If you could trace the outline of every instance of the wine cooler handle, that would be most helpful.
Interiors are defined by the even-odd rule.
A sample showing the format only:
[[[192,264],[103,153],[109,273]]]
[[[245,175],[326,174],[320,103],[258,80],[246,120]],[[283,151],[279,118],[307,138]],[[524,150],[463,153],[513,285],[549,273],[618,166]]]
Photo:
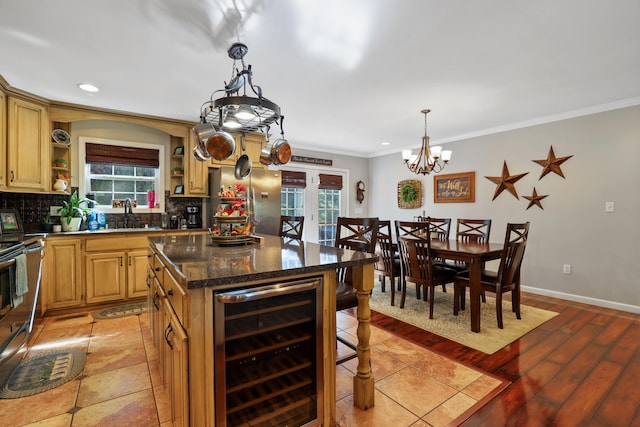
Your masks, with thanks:
[[[320,279],[315,279],[315,280],[297,284],[278,284],[261,287],[222,293],[215,295],[220,303],[240,303],[268,298],[316,289],[320,284]]]

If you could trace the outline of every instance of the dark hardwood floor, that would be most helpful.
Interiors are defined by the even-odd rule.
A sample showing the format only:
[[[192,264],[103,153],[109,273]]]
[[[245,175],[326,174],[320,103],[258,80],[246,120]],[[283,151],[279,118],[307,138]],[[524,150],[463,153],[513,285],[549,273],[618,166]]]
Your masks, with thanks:
[[[505,390],[465,421],[464,426],[625,426],[640,426],[640,315],[525,293],[521,299],[524,304],[554,311],[561,314],[491,356],[373,311],[371,323],[454,359],[513,382]]]

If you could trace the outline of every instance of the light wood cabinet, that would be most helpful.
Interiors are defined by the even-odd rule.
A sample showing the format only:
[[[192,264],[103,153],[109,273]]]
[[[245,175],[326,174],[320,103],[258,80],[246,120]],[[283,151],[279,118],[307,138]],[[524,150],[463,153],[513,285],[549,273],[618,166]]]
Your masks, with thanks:
[[[189,365],[188,338],[181,318],[185,309],[186,300],[184,292],[156,255],[151,251],[148,258],[150,283],[148,288],[149,320],[153,342],[157,349],[160,372],[170,403],[172,423],[175,426],[188,426],[190,422],[189,415]]]
[[[43,313],[48,309],[64,308],[80,306],[84,303],[82,280],[82,269],[81,240],[77,238],[58,238],[54,239],[46,239],[45,254],[43,261],[42,300],[42,309]]]
[[[7,164],[6,159],[6,98],[4,91],[0,90],[0,159],[4,159],[0,163],[0,189],[4,189],[5,187],[6,168]]]
[[[192,154],[193,147],[195,146],[195,141],[190,132],[188,150],[184,153],[187,159],[186,166],[187,166],[186,173],[187,171],[186,192],[191,196],[198,196],[203,197],[208,196],[208,163],[204,161],[200,161],[195,159]]]
[[[85,299],[88,304],[123,300],[147,296],[146,280],[147,274],[147,236],[129,236],[107,237],[102,236],[95,238],[88,237],[85,250],[85,274],[87,290]]]
[[[263,169],[266,167],[259,162],[261,150],[266,143],[266,140],[263,134],[259,133],[251,133],[245,135],[245,153],[250,157],[252,164],[252,168],[258,168]],[[237,159],[243,154],[242,147],[242,139],[241,135],[235,134],[233,136],[236,143],[236,149],[234,155],[225,160],[219,161],[211,158],[209,166],[213,167],[228,166],[235,166]]]
[[[49,126],[46,106],[9,95],[7,102],[7,134],[6,157],[7,162],[6,173],[6,189],[27,190],[34,192],[48,192],[50,181],[49,173],[50,167]]]
[[[127,256],[127,292],[126,297],[131,298],[146,297],[148,289],[147,283],[148,277],[148,251],[144,249],[128,251]]]
[[[85,261],[86,293],[86,301],[88,304],[99,303],[122,300],[126,299],[126,273],[125,260],[127,256],[127,252],[111,252],[107,253],[85,254]]]
[[[173,426],[189,426],[189,418],[188,358],[187,335],[173,311],[168,299],[164,301],[164,323],[165,327],[163,335],[164,339],[164,344],[163,360],[160,361],[164,376],[164,385],[168,392],[170,402]]]

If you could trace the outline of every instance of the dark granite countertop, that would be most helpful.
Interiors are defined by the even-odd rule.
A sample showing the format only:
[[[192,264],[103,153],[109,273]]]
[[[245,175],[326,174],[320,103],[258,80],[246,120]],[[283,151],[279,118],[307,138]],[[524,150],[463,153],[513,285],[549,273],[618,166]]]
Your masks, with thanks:
[[[218,287],[228,288],[232,285],[324,271],[344,266],[354,266],[374,263],[377,259],[377,255],[347,250],[275,236],[261,235],[262,242],[239,246],[219,246],[212,244],[209,235],[170,235],[168,236],[150,236],[149,240],[166,263],[181,276],[187,288],[192,289],[207,287]]]

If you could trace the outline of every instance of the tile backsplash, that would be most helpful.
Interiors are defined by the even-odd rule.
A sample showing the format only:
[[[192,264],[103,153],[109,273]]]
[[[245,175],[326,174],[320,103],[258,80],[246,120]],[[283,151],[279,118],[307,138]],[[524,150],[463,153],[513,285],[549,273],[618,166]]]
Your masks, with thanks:
[[[17,210],[23,222],[25,231],[28,232],[36,232],[41,231],[41,223],[43,218],[49,214],[50,210],[50,206],[61,206],[63,201],[68,200],[69,195],[61,194],[42,194],[20,193],[10,193],[0,192],[0,208],[8,208]],[[186,206],[197,206],[202,207],[202,199],[185,197],[181,198],[169,198],[170,191],[165,191],[165,210],[170,216],[174,215],[180,218],[185,217],[185,210]],[[150,226],[161,226],[161,213],[134,213],[134,219],[136,223],[142,226],[147,223]],[[123,226],[124,213],[120,214],[106,214],[106,220],[109,228],[118,228]],[[59,221],[59,217],[54,217],[54,221]],[[82,227],[86,227],[86,222]]]

